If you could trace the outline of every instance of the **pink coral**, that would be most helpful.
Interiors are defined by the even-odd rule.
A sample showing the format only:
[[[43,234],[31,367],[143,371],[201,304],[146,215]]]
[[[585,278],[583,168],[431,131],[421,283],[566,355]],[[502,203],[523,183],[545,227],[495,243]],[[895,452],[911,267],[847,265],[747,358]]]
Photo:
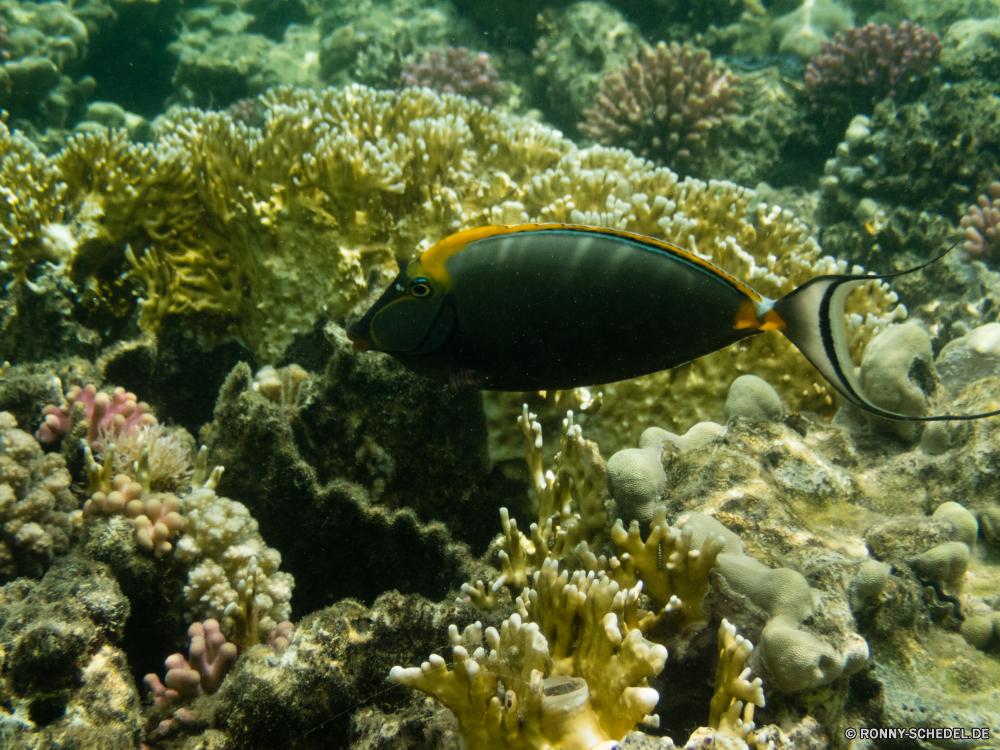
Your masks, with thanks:
[[[143,680],[153,697],[155,706],[163,706],[182,700],[194,698],[204,693],[215,693],[223,680],[235,665],[237,658],[237,646],[227,642],[217,620],[209,619],[201,623],[193,623],[188,630],[190,641],[188,659],[179,652],[168,656],[164,663],[167,671],[163,682],[156,673],[147,674]]]
[[[162,711],[151,717],[147,726],[147,740],[160,739],[167,735],[175,724],[185,724],[191,721],[191,713],[184,707],[176,709],[169,718],[164,718],[157,723],[157,719],[177,703],[188,701],[200,695],[215,693],[225,677],[234,667],[238,656],[236,645],[227,642],[216,620],[210,618],[203,623],[193,623],[188,630],[190,641],[188,659],[179,652],[168,656],[164,663],[167,671],[163,682],[154,672],[144,676],[144,683],[152,696],[154,706]]]
[[[965,252],[962,257],[967,262],[971,260],[988,260],[996,263],[1000,258],[1000,182],[992,182],[989,188],[990,196],[983,195],[978,198],[978,205],[968,205],[967,215],[962,218],[961,225],[965,231],[967,239],[964,245]]]
[[[499,93],[499,76],[492,67],[487,53],[472,53],[465,47],[454,48],[449,46],[445,49],[443,58],[440,50],[432,49],[426,58],[417,63],[412,63],[400,77],[401,88],[425,87],[440,93],[454,93],[476,100],[487,106],[491,105],[495,96]]]
[[[807,67],[805,80],[814,104],[834,91],[841,91],[853,99],[860,99],[867,106],[888,97],[902,95],[905,89],[924,76],[937,64],[941,49],[938,35],[904,19],[895,30],[887,25],[869,24],[861,28],[850,28],[836,35],[833,42],[823,42],[819,55],[813,57]]]
[[[74,409],[83,409],[88,426],[87,441],[94,445],[102,428],[116,435],[128,435],[138,426],[158,423],[145,402],[138,402],[135,394],[118,387],[110,394],[99,392],[94,384],[88,384],[84,389],[73,385],[60,405],[48,405],[43,410],[43,423],[36,433],[36,439],[43,444],[58,441],[70,430]]]
[[[582,132],[604,145],[622,145],[644,156],[663,159],[669,163],[689,158],[706,146],[709,131],[730,119],[731,114],[743,110],[736,101],[739,93],[734,75],[713,65],[708,50],[660,42],[655,51],[645,46],[638,58],[630,57],[627,67],[607,75],[601,84],[593,107],[585,111],[586,122],[578,126]]]

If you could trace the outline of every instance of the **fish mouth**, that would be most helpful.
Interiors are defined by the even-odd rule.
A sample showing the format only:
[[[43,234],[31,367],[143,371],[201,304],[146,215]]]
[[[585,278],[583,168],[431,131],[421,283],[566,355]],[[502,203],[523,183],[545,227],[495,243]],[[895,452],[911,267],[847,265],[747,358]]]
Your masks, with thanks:
[[[352,342],[353,347],[356,351],[363,352],[367,351],[371,349],[371,343],[362,337],[354,333],[348,328],[347,333],[348,339]]]

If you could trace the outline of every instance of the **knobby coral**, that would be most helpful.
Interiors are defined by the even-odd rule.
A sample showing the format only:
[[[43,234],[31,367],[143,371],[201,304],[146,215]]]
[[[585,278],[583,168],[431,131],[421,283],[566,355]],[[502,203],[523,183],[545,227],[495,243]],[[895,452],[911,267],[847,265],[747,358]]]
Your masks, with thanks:
[[[813,57],[807,68],[805,80],[815,106],[835,91],[840,91],[870,112],[873,105],[886,97],[902,96],[910,86],[923,77],[937,64],[941,49],[938,35],[904,19],[895,30],[887,25],[869,24],[860,28],[851,28],[837,34],[833,42],[823,42],[820,54]]]
[[[400,78],[401,88],[426,87],[438,93],[458,94],[475,100],[486,106],[490,106],[499,92],[499,75],[492,67],[488,53],[472,53],[465,47],[456,48],[449,46],[444,50],[444,56],[439,49],[431,49],[425,59],[409,65]]]
[[[57,555],[68,553],[71,541],[83,525],[78,501],[70,490],[72,480],[61,453],[46,453],[31,435],[17,428],[16,419],[7,412],[0,412],[0,581],[7,581],[19,576],[41,577]]]
[[[631,56],[626,67],[609,74],[602,82],[593,107],[585,111],[586,122],[579,126],[582,133],[605,145],[622,145],[643,156],[673,164],[689,158],[706,147],[709,131],[729,120],[731,113],[741,111],[734,74],[713,65],[708,50],[660,42],[655,51],[645,46],[637,58]]]

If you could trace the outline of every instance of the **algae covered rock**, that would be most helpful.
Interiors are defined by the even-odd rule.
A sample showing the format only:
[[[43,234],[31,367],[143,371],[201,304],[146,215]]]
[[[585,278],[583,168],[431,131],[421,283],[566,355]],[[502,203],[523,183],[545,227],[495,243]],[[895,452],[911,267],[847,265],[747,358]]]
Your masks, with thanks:
[[[120,644],[131,607],[105,566],[76,557],[58,559],[42,581],[37,583],[22,579],[0,588],[0,667],[5,701],[0,713],[6,726],[4,746],[16,750],[60,744],[94,748],[117,748],[136,747],[142,737],[141,703]]]

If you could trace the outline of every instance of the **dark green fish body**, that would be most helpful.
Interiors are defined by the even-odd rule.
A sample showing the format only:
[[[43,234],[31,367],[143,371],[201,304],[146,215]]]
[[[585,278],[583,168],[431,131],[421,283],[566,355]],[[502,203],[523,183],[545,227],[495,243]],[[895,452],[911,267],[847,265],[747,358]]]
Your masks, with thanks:
[[[725,278],[704,273],[699,267],[683,262],[665,262],[660,250],[607,235],[557,231],[498,235],[481,240],[449,258],[445,264],[453,284],[451,295],[459,325],[449,344],[438,351],[456,372],[464,374],[470,386],[501,390],[561,389],[620,380],[673,367],[737,341],[749,334],[732,328],[733,319],[745,295]],[[499,294],[502,305],[491,302]]]
[[[847,351],[842,301],[853,287],[879,277],[840,275],[815,278],[776,302],[768,299],[707,261],[672,244],[629,232],[555,224],[473,228],[446,238],[409,263],[363,318],[350,327],[348,334],[359,350],[373,349],[388,352],[414,371],[459,386],[512,391],[555,390],[612,382],[675,367],[755,334],[781,329],[846,399],[863,409],[889,418],[910,419],[876,407],[863,395]],[[960,417],[919,417],[921,421]]]

